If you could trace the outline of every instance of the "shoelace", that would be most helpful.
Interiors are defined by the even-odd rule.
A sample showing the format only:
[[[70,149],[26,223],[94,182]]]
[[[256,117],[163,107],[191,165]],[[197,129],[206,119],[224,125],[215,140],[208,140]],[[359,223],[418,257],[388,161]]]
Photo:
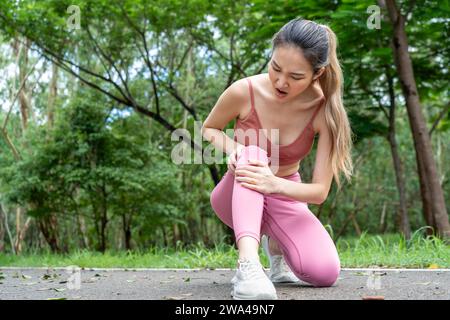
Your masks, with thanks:
[[[282,255],[275,255],[277,256],[272,256],[273,269],[277,269],[282,271],[283,273],[287,272],[291,271],[290,270],[284,259]]]
[[[252,274],[259,273],[262,269],[262,267],[256,262],[249,260],[239,260],[239,270],[241,271],[242,275],[248,277],[252,275]]]

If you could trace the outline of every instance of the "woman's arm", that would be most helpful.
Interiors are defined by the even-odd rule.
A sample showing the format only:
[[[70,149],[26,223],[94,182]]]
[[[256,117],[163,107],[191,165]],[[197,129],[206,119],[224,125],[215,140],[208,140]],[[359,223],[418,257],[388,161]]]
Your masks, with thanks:
[[[279,177],[275,177],[277,180],[277,184],[279,187],[279,194],[286,196],[290,198],[301,202],[305,202],[315,204],[320,204],[326,200],[327,194],[329,192],[325,192],[323,184],[317,183],[301,183],[285,179]]]
[[[228,123],[240,115],[242,109],[248,101],[248,92],[246,83],[243,83],[245,79],[241,79],[232,84],[222,93],[217,102],[204,122],[201,129],[202,135],[205,139],[213,144],[217,149],[221,150],[227,154],[231,154],[240,144],[227,136],[223,130]]]
[[[202,136],[214,145],[218,149],[224,151],[228,155],[235,151],[240,144],[232,139],[226,135],[224,131],[218,129],[212,128],[202,127]]]

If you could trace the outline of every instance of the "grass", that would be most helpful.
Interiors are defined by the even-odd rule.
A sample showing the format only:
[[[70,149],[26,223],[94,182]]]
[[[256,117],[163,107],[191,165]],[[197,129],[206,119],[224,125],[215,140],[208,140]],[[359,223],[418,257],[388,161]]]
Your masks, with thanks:
[[[364,232],[360,238],[338,240],[337,245],[342,267],[369,267],[376,266],[390,268],[450,268],[450,247],[440,239],[434,236],[424,237],[417,232],[413,234],[410,240],[405,240],[403,236],[396,234],[380,236],[381,235],[368,235]]]
[[[50,253],[27,253],[19,256],[0,254],[0,267],[64,267],[72,265],[87,268],[97,267],[102,268],[111,268],[116,267],[131,268],[235,268],[238,253],[232,245],[220,244],[211,249],[204,248],[200,243],[193,246],[185,247],[181,245],[176,249],[150,248],[144,252],[140,251],[115,252],[109,251],[103,254],[98,252],[81,250],[63,255],[58,255]],[[417,231],[410,240],[406,241],[402,236],[395,234],[379,236],[363,233],[360,238],[343,238],[338,240],[337,245],[342,267],[348,268],[353,267],[372,267],[376,266],[390,268],[450,268],[450,247],[437,237],[424,237]],[[261,250],[261,260],[264,266],[268,266],[267,258]]]

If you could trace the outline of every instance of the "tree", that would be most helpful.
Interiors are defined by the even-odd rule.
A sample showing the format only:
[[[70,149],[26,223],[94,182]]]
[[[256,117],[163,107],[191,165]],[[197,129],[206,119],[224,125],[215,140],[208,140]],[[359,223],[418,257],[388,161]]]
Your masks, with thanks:
[[[398,8],[394,0],[386,0],[386,6],[393,29],[393,35],[392,44],[395,61],[404,97],[406,102],[410,124],[413,136],[417,160],[423,204],[426,216],[434,219],[438,234],[447,239],[450,238],[450,224],[448,219],[443,192],[437,172],[436,164],[432,152],[430,136],[425,121],[416,84],[412,63],[408,50],[408,40],[405,28],[405,17]]]

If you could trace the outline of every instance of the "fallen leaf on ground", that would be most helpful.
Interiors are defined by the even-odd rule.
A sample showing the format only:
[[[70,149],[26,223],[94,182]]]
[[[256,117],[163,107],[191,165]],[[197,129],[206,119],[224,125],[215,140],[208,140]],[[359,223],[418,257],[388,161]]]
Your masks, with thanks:
[[[180,295],[184,296],[191,296],[194,294],[192,293],[185,293]]]
[[[172,280],[162,280],[161,279],[160,284],[166,283],[170,283],[174,281]]]
[[[384,300],[384,296],[364,296],[363,295],[362,300]]]
[[[96,280],[91,278],[92,279],[85,280],[81,282],[83,283],[93,283],[98,282]]]
[[[174,296],[164,296],[163,299],[170,300],[181,300],[186,299],[186,297]]]

